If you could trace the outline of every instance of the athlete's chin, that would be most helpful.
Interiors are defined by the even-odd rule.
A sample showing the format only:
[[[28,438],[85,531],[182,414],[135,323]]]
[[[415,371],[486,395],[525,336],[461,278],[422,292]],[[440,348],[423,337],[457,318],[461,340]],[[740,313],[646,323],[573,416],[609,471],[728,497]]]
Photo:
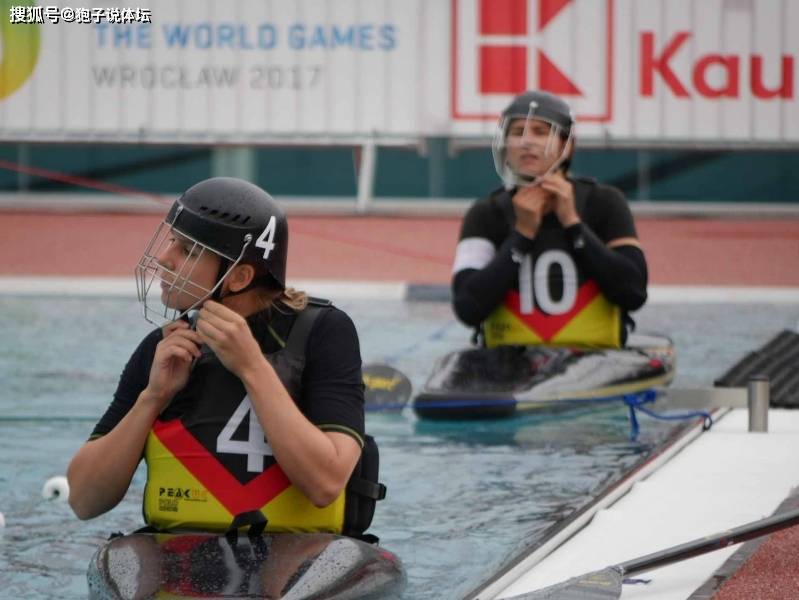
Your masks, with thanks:
[[[528,176],[535,177],[545,171],[546,167],[546,163],[539,159],[530,157],[518,160],[515,165],[516,172]]]
[[[161,293],[161,302],[168,309],[180,311],[184,311],[190,308],[196,301],[196,299],[185,297],[185,294],[178,294],[173,291],[171,293],[165,288]]]
[[[531,181],[540,176],[544,172],[540,169],[536,168],[521,168],[516,170],[517,173],[520,177],[528,179]]]

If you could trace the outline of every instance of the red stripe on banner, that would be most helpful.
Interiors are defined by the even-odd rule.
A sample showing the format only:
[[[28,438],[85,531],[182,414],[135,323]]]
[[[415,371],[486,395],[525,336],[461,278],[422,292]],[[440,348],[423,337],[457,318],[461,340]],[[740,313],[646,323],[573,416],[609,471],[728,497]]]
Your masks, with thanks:
[[[527,46],[505,46],[483,45],[479,50],[480,69],[479,82],[480,94],[514,94],[525,89],[527,78]]]
[[[480,0],[479,31],[480,35],[527,35],[527,8],[528,0]]]
[[[205,486],[228,511],[234,516],[247,511],[260,509],[271,500],[290,486],[291,482],[277,464],[270,467],[245,485],[241,484],[185,427],[179,418],[167,422],[157,421],[153,427],[153,432],[161,442],[201,484]]]
[[[578,314],[595,298],[601,293],[595,281],[589,280],[580,287],[577,293],[573,307],[569,312],[559,315],[551,315],[544,313],[537,306],[532,314],[522,314],[520,306],[520,294],[516,291],[509,291],[506,297],[506,305],[516,317],[522,321],[544,341],[550,341]]]

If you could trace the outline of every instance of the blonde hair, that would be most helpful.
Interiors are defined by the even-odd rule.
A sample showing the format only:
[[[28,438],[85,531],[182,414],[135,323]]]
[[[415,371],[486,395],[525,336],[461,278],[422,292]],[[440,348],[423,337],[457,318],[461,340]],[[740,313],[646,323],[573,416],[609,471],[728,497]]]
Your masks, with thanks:
[[[305,292],[289,287],[282,290],[268,289],[260,288],[258,296],[261,306],[260,311],[274,307],[276,303],[280,303],[292,310],[296,312],[302,311],[308,304],[308,297]]]
[[[308,297],[305,292],[291,287],[288,287],[283,290],[281,294],[277,299],[283,304],[297,312],[301,311],[308,305]]]

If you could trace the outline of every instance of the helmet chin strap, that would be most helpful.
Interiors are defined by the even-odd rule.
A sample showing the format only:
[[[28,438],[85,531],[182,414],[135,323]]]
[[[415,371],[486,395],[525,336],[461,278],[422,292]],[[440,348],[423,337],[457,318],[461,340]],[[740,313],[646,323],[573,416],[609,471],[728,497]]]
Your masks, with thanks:
[[[242,294],[256,287],[259,283],[255,278],[243,288],[237,291],[233,291],[229,290],[223,293],[223,287],[221,279],[225,277],[228,273],[228,270],[231,269],[231,262],[225,259],[221,259],[219,269],[217,275],[217,280],[219,284],[214,291],[210,299],[215,301],[220,302],[225,298]]]
[[[252,241],[252,234],[247,234],[244,238],[244,244],[239,254],[238,258],[234,263],[220,256],[220,262],[217,277],[218,282],[211,297],[215,301],[220,301],[225,297],[239,295],[255,287],[256,283],[255,278],[245,287],[235,292],[230,291],[225,294],[222,293],[223,279],[232,271],[234,267],[240,264],[245,252]]]
[[[219,283],[215,288],[210,298],[212,300],[219,302],[229,293],[223,296],[222,287],[223,289],[222,280],[230,268],[230,261],[222,258],[220,261],[216,278]]]

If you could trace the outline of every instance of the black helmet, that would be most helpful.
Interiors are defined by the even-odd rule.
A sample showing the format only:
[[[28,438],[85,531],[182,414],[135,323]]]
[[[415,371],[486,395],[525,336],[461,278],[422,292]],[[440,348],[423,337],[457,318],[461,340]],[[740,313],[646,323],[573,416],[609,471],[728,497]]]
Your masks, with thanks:
[[[285,286],[288,239],[288,227],[285,215],[270,195],[258,186],[239,179],[220,177],[205,180],[189,188],[172,206],[166,218],[159,226],[136,267],[137,290],[146,320],[159,325],[181,318],[209,298],[221,299],[221,283],[238,263],[254,266],[255,275],[248,288],[261,284],[281,291]],[[192,276],[205,254],[216,255],[220,260],[217,274],[211,286],[194,280]],[[158,258],[176,242],[184,248],[186,257],[175,265],[163,264]]]
[[[188,189],[172,206],[166,220],[176,230],[213,250],[229,261],[252,265],[256,271],[256,281],[266,281],[273,287],[283,289],[285,284],[288,238],[288,226],[285,214],[272,197],[260,187],[240,179],[225,177],[216,177],[199,182]]]
[[[557,96],[541,91],[527,91],[517,96],[502,112],[498,122],[492,147],[492,151],[496,171],[508,187],[534,184],[537,178],[560,168],[568,168],[573,147],[574,119],[568,104]],[[549,126],[549,136],[545,145],[538,150],[540,154],[553,160],[546,173],[528,171],[520,167],[509,164],[507,151],[509,147],[521,148],[531,145],[528,131],[535,131],[532,121],[545,121]],[[511,135],[516,129],[511,130],[511,125],[520,119],[525,120],[524,130],[518,135]]]
[[[525,118],[531,115],[531,108],[536,118],[554,123],[560,127],[565,139],[570,135],[574,120],[570,107],[564,100],[550,93],[542,91],[527,91],[514,98],[502,113],[502,119],[515,118]]]

